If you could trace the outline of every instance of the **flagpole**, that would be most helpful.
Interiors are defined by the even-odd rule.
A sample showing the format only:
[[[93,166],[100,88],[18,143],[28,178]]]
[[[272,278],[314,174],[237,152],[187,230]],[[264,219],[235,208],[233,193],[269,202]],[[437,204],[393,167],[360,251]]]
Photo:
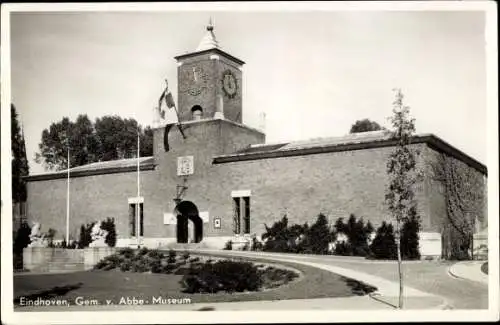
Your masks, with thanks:
[[[69,202],[70,204],[70,155],[69,142],[68,140],[67,151],[67,160],[68,164],[67,169],[67,200],[66,205],[67,210],[66,217],[66,245],[69,245],[69,225],[70,207]]]
[[[137,129],[137,201],[136,208],[137,206],[136,221],[136,230],[137,246],[139,247],[140,243],[139,239],[140,231],[140,226],[139,222],[140,218],[139,212],[140,214],[140,203],[139,199],[140,195],[140,143],[139,130],[139,126]]]

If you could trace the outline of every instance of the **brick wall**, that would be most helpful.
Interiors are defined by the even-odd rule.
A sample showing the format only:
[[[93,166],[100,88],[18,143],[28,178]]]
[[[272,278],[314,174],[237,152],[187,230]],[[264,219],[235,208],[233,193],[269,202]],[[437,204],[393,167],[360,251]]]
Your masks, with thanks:
[[[154,134],[156,170],[141,172],[141,195],[145,197],[144,210],[144,236],[150,238],[176,237],[176,225],[164,225],[164,213],[173,213],[177,194],[176,186],[181,184],[188,187],[181,199],[193,202],[200,212],[209,212],[209,222],[203,225],[204,237],[233,236],[233,210],[231,192],[238,190],[251,190],[251,232],[261,234],[264,230],[264,224],[270,225],[286,213],[292,223],[314,222],[319,213],[324,213],[332,224],[339,217],[347,218],[351,213],[370,221],[376,226],[388,218],[384,202],[385,187],[387,182],[386,162],[392,148],[386,147],[288,157],[273,158],[216,164],[212,164],[212,157],[241,149],[253,143],[263,143],[264,137],[263,133],[222,120],[189,122],[185,131],[187,138],[183,140],[177,128],[173,128],[169,137],[171,149],[168,153],[163,150],[163,128],[156,129]],[[110,217],[115,218],[119,238],[127,238],[129,233],[127,198],[136,196],[136,172],[71,178],[71,232],[75,239],[81,224]],[[53,228],[57,230],[57,240],[65,234],[66,203],[66,179],[28,182],[28,219],[42,222],[43,231]],[[415,144],[421,153],[418,163],[424,170],[424,181],[415,192],[424,232],[439,232],[444,209],[444,201],[438,185],[430,179],[427,164],[435,155],[435,151],[424,144]],[[185,184],[182,178],[177,176],[177,157],[194,155],[194,174],[188,177]],[[215,230],[213,221],[216,217],[222,219],[222,227]]]

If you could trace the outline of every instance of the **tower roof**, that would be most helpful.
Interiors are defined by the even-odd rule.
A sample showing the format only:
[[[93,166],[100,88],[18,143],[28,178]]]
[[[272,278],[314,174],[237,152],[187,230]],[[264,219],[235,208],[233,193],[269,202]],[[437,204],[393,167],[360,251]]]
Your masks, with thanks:
[[[198,52],[211,49],[221,49],[220,45],[219,44],[213,31],[214,27],[212,23],[212,20],[210,19],[209,23],[206,28],[207,31],[201,40],[197,48],[196,47],[196,52]]]

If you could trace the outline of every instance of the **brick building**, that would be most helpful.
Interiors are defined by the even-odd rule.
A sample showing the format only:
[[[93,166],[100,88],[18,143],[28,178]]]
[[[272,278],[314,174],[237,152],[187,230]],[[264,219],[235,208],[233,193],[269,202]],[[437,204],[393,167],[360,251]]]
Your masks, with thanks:
[[[324,138],[298,142],[265,144],[265,134],[242,123],[242,66],[245,62],[221,50],[214,35],[212,26],[208,26],[206,34],[195,52],[175,57],[178,63],[178,109],[184,137],[176,126],[168,132],[169,151],[164,150],[165,125],[157,125],[154,130],[154,156],[139,158],[140,176],[138,181],[137,158],[95,163],[70,169],[70,238],[77,239],[80,225],[110,217],[115,218],[118,236],[118,247],[136,243],[137,229],[144,245],[155,247],[172,243],[199,242],[209,247],[222,247],[227,240],[240,236],[263,233],[265,224],[270,225],[286,213],[292,223],[314,222],[319,213],[324,213],[332,223],[339,217],[348,217],[351,213],[370,221],[376,226],[388,218],[384,202],[384,193],[387,182],[386,163],[394,143],[385,132],[368,132],[333,138]],[[423,228],[420,235],[421,255],[441,255],[442,220],[446,214],[446,204],[442,189],[431,177],[429,163],[440,153],[444,153],[462,162],[475,172],[485,187],[486,167],[432,134],[414,136],[413,146],[420,150],[419,166],[424,172],[424,179],[416,193]],[[30,222],[39,221],[45,231],[50,228],[56,229],[58,239],[62,239],[66,232],[67,170],[29,176],[27,209]],[[488,221],[485,213],[477,218],[483,225]],[[141,192],[137,196],[139,182]]]

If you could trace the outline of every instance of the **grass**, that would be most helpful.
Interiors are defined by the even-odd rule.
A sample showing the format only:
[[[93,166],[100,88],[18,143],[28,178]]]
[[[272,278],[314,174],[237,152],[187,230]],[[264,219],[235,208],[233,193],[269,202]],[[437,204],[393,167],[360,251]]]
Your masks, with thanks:
[[[46,297],[66,299],[73,305],[76,297],[85,297],[98,300],[101,304],[105,304],[105,300],[112,300],[116,305],[122,297],[135,297],[151,303],[152,297],[190,298],[192,303],[213,302],[298,299],[336,297],[346,297],[365,294],[374,288],[340,276],[324,270],[290,262],[281,262],[279,263],[299,271],[304,275],[299,279],[270,290],[248,293],[248,292],[232,294],[221,292],[213,294],[194,294],[182,293],[181,274],[159,274],[122,272],[118,270],[104,271],[99,270],[82,272],[38,275],[34,274],[22,274],[14,276],[14,303],[18,302],[20,297]],[[259,261],[265,263],[269,261]]]
[[[481,267],[481,271],[486,274],[488,274],[488,262],[486,262],[482,264]]]

